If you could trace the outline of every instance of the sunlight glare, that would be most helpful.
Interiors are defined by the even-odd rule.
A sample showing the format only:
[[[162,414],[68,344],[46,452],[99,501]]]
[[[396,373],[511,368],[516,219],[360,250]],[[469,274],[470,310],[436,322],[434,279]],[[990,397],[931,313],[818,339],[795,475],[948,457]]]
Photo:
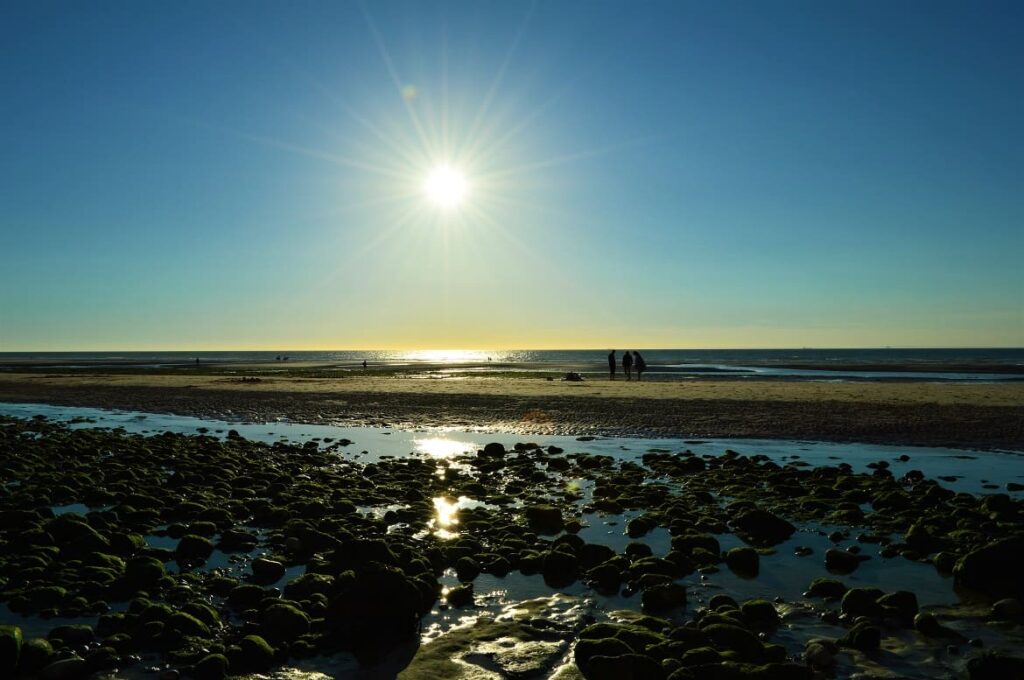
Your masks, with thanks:
[[[476,449],[476,445],[469,443],[441,438],[426,438],[414,440],[415,450],[426,454],[435,459],[448,459],[453,458],[463,453],[470,452]]]
[[[448,209],[456,207],[464,200],[468,187],[465,177],[459,170],[447,165],[439,165],[429,173],[424,184],[424,190],[427,197],[430,201],[443,208]]]

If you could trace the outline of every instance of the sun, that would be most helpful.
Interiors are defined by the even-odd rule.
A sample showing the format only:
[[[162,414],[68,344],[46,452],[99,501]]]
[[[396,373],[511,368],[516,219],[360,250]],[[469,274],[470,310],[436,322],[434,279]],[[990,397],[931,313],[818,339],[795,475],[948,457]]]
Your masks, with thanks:
[[[438,165],[430,171],[424,183],[424,192],[429,200],[442,208],[449,209],[454,208],[461,204],[465,198],[468,191],[468,186],[465,176],[459,170],[448,165]]]

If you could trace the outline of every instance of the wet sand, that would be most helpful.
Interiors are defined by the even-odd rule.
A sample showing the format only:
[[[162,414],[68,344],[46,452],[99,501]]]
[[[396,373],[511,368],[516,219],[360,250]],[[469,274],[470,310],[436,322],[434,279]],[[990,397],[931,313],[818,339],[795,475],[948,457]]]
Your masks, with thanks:
[[[0,373],[0,401],[34,402],[171,413],[238,420],[265,420],[283,418],[299,422],[502,430],[530,434],[615,435],[776,438],[1001,449],[1024,449],[1024,383],[862,382],[838,383],[774,380],[618,381],[596,380],[572,383],[532,376],[450,374],[433,371],[348,372],[330,378],[287,375],[279,378],[250,366],[253,376],[217,373]]]

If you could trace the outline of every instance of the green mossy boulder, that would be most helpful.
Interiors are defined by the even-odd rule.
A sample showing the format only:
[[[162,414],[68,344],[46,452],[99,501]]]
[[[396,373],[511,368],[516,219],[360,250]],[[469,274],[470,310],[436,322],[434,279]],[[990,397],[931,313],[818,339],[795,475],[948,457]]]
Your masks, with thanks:
[[[18,666],[23,644],[23,634],[20,627],[11,625],[0,625],[0,677],[13,677]]]
[[[299,609],[291,605],[283,603],[276,603],[268,607],[263,613],[261,619],[261,630],[268,641],[277,642],[290,642],[309,632],[311,623],[309,616]]]
[[[222,680],[228,675],[229,662],[226,656],[219,654],[209,654],[196,663],[192,671],[193,677],[197,680]]]

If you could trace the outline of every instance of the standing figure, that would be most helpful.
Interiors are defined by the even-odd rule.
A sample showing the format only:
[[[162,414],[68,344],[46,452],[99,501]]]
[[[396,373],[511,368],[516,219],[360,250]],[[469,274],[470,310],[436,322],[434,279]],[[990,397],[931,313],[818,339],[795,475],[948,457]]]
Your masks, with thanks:
[[[641,380],[642,372],[646,370],[646,364],[644,360],[638,352],[634,351],[633,353],[633,363],[636,370],[637,378],[639,382]]]
[[[615,380],[616,364],[615,350],[612,350],[608,355],[608,364],[610,376],[610,380]]]
[[[627,378],[627,381],[631,380],[631,370],[634,362],[633,357],[629,351],[625,351],[623,356],[622,361],[623,370]]]

